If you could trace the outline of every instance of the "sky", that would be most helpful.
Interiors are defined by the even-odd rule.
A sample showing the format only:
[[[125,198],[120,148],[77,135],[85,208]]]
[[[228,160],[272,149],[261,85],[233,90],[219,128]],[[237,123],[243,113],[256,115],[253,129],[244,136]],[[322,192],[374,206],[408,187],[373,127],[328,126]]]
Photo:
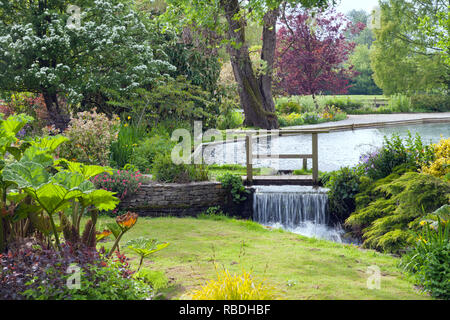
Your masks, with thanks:
[[[378,5],[378,0],[337,0],[338,4],[337,6],[337,10],[338,12],[347,13],[353,9],[357,9],[358,10],[362,9],[366,11],[367,12],[371,12],[374,7]]]

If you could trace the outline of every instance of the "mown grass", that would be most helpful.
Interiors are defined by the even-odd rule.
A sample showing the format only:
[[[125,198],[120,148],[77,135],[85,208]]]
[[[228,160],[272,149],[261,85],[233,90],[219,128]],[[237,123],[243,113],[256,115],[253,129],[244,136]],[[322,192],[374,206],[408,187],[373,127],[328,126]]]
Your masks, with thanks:
[[[209,165],[208,168],[209,175],[211,179],[216,179],[222,175],[228,173],[243,176],[247,176],[247,170],[245,166],[234,164],[225,164],[223,165]],[[253,175],[269,175],[274,174],[276,170],[269,168],[252,168]]]
[[[141,236],[171,242],[169,246],[143,263],[146,270],[163,271],[169,280],[169,286],[164,291],[167,298],[175,299],[186,298],[185,293],[194,288],[198,288],[207,281],[216,277],[215,266],[226,268],[232,272],[252,271],[255,277],[266,280],[269,284],[277,288],[277,293],[280,299],[423,299],[428,297],[418,293],[397,267],[398,258],[368,250],[363,250],[351,245],[346,245],[304,237],[277,229],[267,229],[252,221],[236,220],[221,216],[208,219],[166,217],[162,218],[139,218],[137,224],[124,237],[122,244],[131,239]],[[367,267],[377,265],[381,271],[381,289],[367,289]],[[131,264],[136,268],[139,258],[129,249],[122,247],[122,251],[131,258]],[[99,220],[100,227],[113,219],[102,216]],[[98,245],[109,248],[112,244],[112,239]]]

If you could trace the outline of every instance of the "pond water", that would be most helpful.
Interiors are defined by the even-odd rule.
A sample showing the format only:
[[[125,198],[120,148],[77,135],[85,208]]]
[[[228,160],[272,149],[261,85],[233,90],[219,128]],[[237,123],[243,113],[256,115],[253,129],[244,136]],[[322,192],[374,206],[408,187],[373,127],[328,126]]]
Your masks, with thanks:
[[[450,126],[447,122],[443,124],[425,124],[365,129],[360,129],[352,131],[337,131],[318,135],[319,161],[319,171],[332,171],[344,166],[353,166],[358,164],[360,155],[382,146],[385,136],[391,136],[394,132],[403,137],[407,137],[409,131],[414,137],[416,133],[420,135],[424,143],[437,143],[442,137],[446,138],[450,137]],[[253,143],[253,153],[266,154],[270,153],[277,154],[306,154],[311,153],[311,134],[256,139]],[[238,164],[246,166],[245,144],[243,141],[208,146],[204,152],[204,159],[207,164]],[[254,159],[254,167],[266,167],[281,170],[290,170],[301,169],[303,160],[295,159]],[[311,168],[311,159],[308,159],[308,168]]]

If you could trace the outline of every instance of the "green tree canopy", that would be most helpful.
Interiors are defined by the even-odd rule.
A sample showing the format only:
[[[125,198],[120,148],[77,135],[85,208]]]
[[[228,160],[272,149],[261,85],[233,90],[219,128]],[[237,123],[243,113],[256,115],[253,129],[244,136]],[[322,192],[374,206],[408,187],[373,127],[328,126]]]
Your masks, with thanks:
[[[186,25],[195,25],[210,29],[225,37],[224,45],[226,43],[236,81],[239,87],[239,95],[244,112],[246,125],[269,129],[277,128],[278,126],[272,94],[272,77],[276,43],[276,24],[279,17],[286,9],[293,8],[299,5],[306,7],[325,7],[329,4],[327,0],[250,0],[246,1],[232,0],[167,0],[168,6],[165,17],[165,21],[173,24]],[[249,45],[246,39],[246,28],[249,20],[257,21],[262,27],[262,39],[261,58],[266,69],[260,74],[255,74],[249,54]]]
[[[380,28],[375,30],[376,37],[371,57],[375,83],[382,88],[385,94],[424,92],[434,90],[448,90],[449,82],[449,66],[445,64],[445,57],[442,50],[435,46],[435,40],[425,33],[420,27],[420,17],[427,16],[434,20],[438,11],[447,10],[447,2],[440,0],[411,0],[407,1],[401,0],[386,0],[381,2],[381,15]]]
[[[14,91],[27,91],[43,94],[48,112],[54,124],[59,128],[64,128],[69,120],[58,103],[57,95],[65,95],[71,103],[79,103],[85,95],[100,91],[104,88],[114,88],[124,93],[140,86],[153,84],[174,68],[167,61],[166,54],[152,45],[152,30],[143,24],[138,14],[125,1],[113,0],[75,0],[71,1],[49,0],[0,1],[0,79],[0,89]]]

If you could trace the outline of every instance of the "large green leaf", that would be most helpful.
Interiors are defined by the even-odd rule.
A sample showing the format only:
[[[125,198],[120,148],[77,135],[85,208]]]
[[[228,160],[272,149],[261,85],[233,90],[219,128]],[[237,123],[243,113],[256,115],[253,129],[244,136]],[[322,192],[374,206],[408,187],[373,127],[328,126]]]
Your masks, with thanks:
[[[33,162],[38,163],[45,167],[51,166],[53,162],[53,158],[51,154],[49,153],[47,149],[43,149],[36,146],[31,146],[25,150],[20,162]]]
[[[79,200],[84,207],[91,206],[95,206],[98,210],[103,211],[114,210],[119,203],[119,199],[115,197],[113,193],[106,190],[100,189],[98,190],[94,190],[89,192],[82,195]]]
[[[49,178],[49,175],[44,166],[38,163],[30,162],[15,162],[6,166],[3,171],[3,180],[13,182],[17,184],[20,189],[28,188],[30,187],[35,189],[48,182]]]
[[[38,147],[38,148],[47,150],[51,152],[55,151],[61,144],[69,140],[67,137],[61,135],[58,135],[54,136],[46,136],[34,139],[36,140],[30,143],[33,144],[31,145]]]
[[[26,191],[33,196],[38,203],[42,206],[47,213],[51,214],[57,211],[62,210],[70,206],[71,204],[69,200],[76,198],[82,195],[82,191],[76,188],[71,190],[53,182],[49,182],[36,190],[32,190],[28,189]]]
[[[153,253],[161,250],[167,247],[170,243],[164,242],[166,243],[161,243],[159,242],[155,239],[151,239],[140,237],[139,238],[133,239],[127,242],[126,244],[130,249],[134,251],[138,254],[143,257],[146,257]]]
[[[67,189],[70,190],[77,188],[79,188],[80,185],[85,182],[84,178],[81,174],[64,171],[60,171],[53,176],[51,177],[51,181],[62,186]]]
[[[58,170],[66,170],[77,173],[82,174],[85,179],[89,179],[102,173],[105,172],[112,174],[113,172],[112,168],[95,165],[88,165],[81,163],[77,162],[73,162],[66,159],[60,159],[54,162]]]
[[[8,135],[12,135],[15,136],[25,125],[33,120],[33,118],[25,114],[19,114],[17,115],[13,115],[9,117],[5,120],[1,121],[0,130],[0,132],[4,133]]]

